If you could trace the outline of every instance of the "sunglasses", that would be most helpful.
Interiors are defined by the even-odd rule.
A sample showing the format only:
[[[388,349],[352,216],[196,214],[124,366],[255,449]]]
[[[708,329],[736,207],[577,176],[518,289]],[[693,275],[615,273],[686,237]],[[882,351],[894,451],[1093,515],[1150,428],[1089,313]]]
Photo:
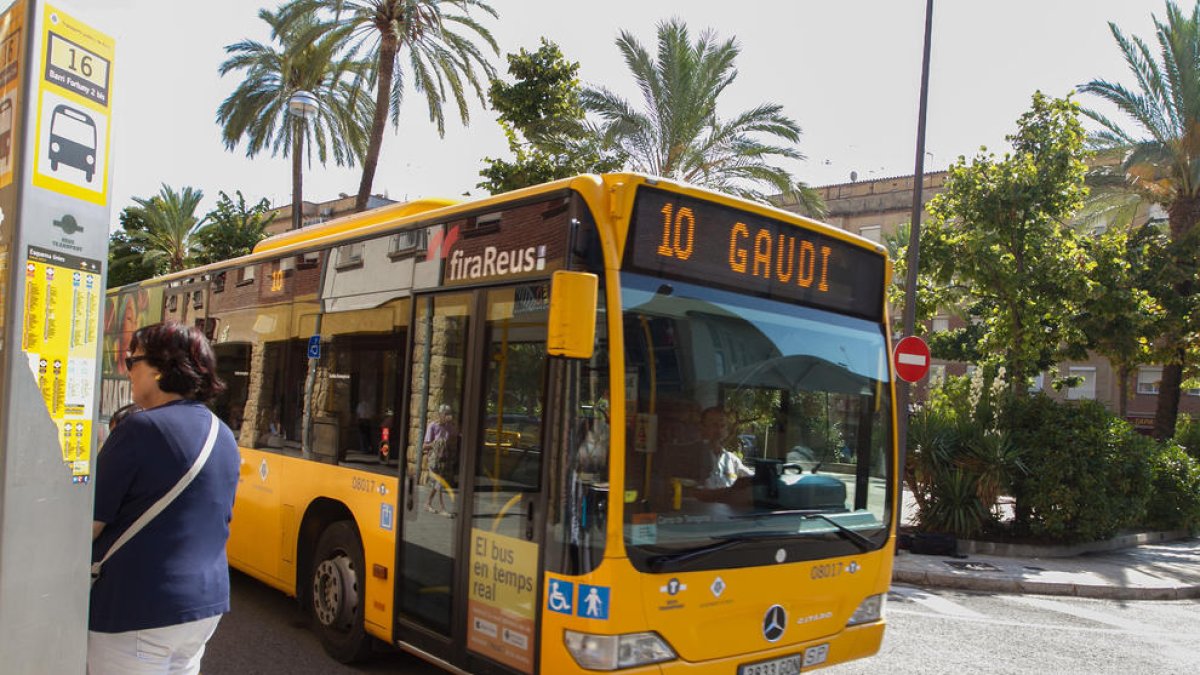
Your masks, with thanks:
[[[127,371],[131,371],[135,363],[143,361],[149,358],[145,355],[138,356],[134,356],[126,357],[124,361]]]

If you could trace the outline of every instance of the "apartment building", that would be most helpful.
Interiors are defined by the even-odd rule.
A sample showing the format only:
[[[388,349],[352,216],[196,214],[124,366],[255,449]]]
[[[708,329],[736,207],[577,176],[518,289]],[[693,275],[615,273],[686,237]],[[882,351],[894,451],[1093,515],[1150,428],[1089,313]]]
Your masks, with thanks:
[[[353,213],[356,197],[342,193],[338,198],[322,202],[303,201],[301,209],[301,227],[322,223],[332,219]],[[293,211],[291,203],[272,210],[265,231],[270,236],[293,229]],[[371,195],[368,200],[367,210],[397,202],[380,195]]]

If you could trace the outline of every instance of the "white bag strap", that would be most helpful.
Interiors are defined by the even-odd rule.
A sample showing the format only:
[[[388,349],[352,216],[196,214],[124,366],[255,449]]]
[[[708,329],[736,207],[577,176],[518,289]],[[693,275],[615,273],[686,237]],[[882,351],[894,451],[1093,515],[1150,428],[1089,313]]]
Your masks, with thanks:
[[[182,491],[188,486],[204,467],[214,447],[220,428],[216,415],[209,410],[211,420],[210,429],[203,448],[189,469],[170,490],[161,497],[134,522],[110,547],[101,560],[92,564],[91,575],[94,580],[98,576],[102,565],[118,550],[160,513],[167,508]]]

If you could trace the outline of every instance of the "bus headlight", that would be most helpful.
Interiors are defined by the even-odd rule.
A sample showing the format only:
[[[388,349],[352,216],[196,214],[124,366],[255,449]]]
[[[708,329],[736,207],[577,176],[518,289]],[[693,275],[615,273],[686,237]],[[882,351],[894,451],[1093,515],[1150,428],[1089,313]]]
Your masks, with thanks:
[[[669,645],[659,636],[652,632],[634,633],[616,636],[590,634],[566,630],[564,634],[565,646],[580,667],[591,670],[614,670],[656,663],[675,659],[676,655]]]
[[[877,621],[881,619],[885,596],[884,594],[878,594],[867,597],[863,600],[845,625],[850,626]]]

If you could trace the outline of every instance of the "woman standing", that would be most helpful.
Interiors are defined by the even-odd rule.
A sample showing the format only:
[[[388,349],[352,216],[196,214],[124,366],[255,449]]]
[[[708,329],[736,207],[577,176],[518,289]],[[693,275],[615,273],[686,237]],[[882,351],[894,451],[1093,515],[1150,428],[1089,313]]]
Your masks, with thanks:
[[[89,675],[116,673],[198,673],[204,647],[223,613],[229,611],[229,581],[225,548],[238,476],[239,452],[232,432],[203,405],[225,388],[217,377],[214,353],[201,331],[173,322],[142,327],[133,334],[126,363],[135,403],[143,409],[116,427],[97,456],[93,534],[93,561],[100,561],[125,530],[164,495],[197,463],[213,425],[217,425],[215,441],[199,472],[184,490],[105,562],[91,589],[88,652]]]
[[[428,495],[425,505],[426,511],[443,515],[453,515],[446,508],[445,497],[446,491],[443,484],[455,480],[452,474],[455,463],[457,448],[455,443],[457,432],[453,420],[452,407],[443,403],[438,409],[438,418],[428,423],[423,439],[423,445],[428,461]],[[439,507],[432,506],[436,495]]]

